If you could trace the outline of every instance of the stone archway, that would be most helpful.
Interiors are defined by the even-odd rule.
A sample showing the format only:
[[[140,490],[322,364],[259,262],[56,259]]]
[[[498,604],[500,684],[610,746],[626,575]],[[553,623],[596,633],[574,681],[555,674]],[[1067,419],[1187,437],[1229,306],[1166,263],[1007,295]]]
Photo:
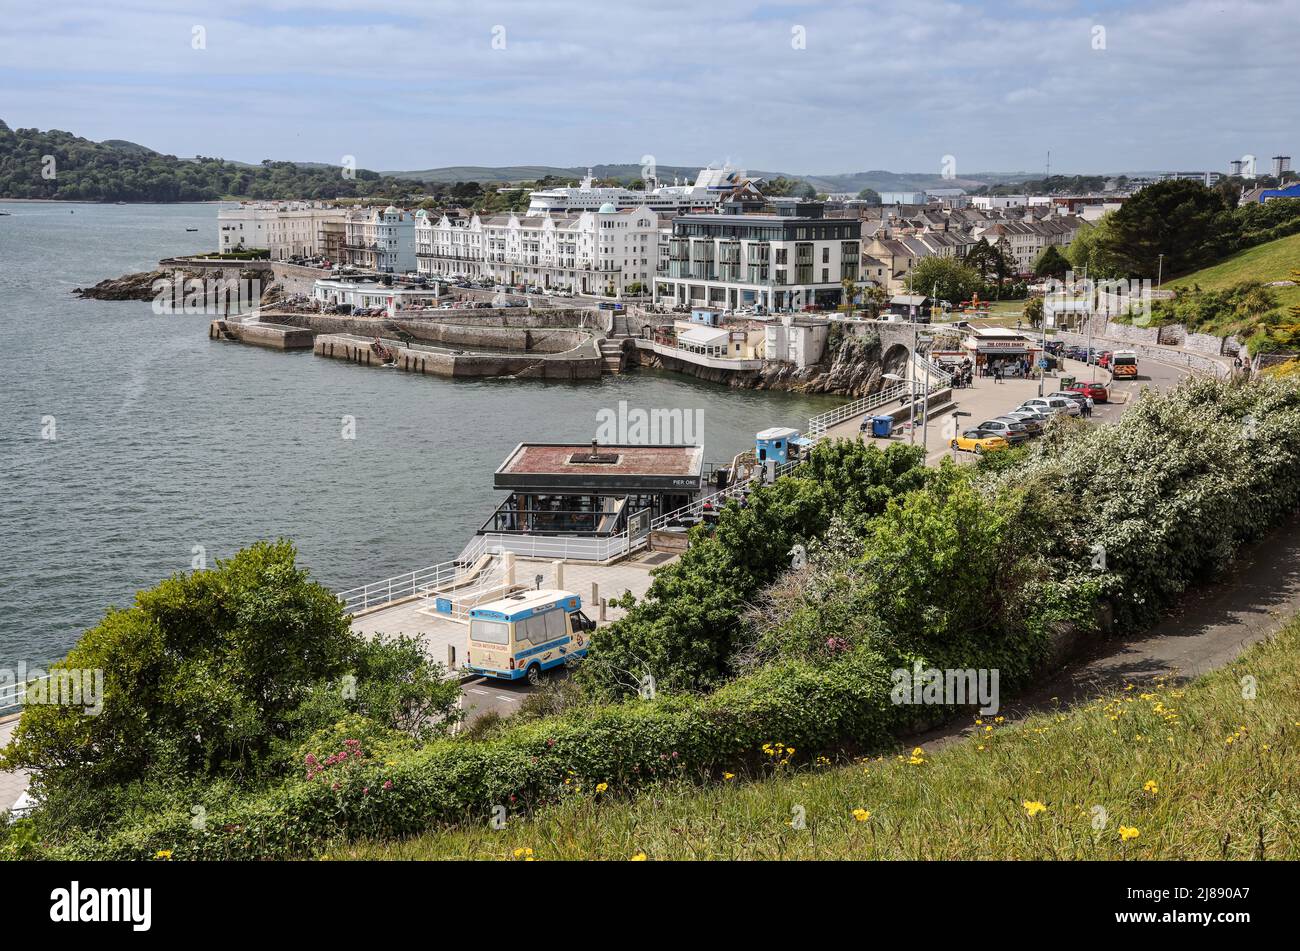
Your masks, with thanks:
[[[906,379],[910,377],[909,368],[910,348],[903,344],[897,343],[889,347],[885,352],[882,358],[882,372],[895,374]]]

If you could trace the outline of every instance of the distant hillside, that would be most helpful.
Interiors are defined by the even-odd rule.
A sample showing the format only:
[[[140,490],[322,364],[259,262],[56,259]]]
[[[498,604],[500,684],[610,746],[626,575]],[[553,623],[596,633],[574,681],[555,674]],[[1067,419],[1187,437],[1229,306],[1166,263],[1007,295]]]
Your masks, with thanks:
[[[232,197],[263,199],[305,198],[310,199],[365,198],[404,199],[412,193],[429,194],[419,183],[383,177],[373,171],[357,170],[355,178],[344,178],[337,166],[312,165],[267,161],[255,167],[208,157],[180,159],[125,140],[92,141],[61,130],[11,129],[0,120],[0,198],[146,202],[204,201]],[[44,157],[54,156],[52,167]]]
[[[882,170],[837,174],[805,174],[747,169],[748,174],[771,181],[777,178],[806,182],[819,192],[856,194],[865,187],[880,191],[914,190],[945,187],[972,190],[988,185],[996,185],[1022,181],[1032,177],[1032,173],[982,173],[972,176],[947,179],[936,173],[898,173]],[[586,174],[587,167],[525,166],[498,167],[478,166],[456,166],[411,170],[388,170],[381,174],[394,178],[446,183],[470,181],[498,185],[539,180],[548,177],[577,181]],[[598,179],[614,179],[627,183],[642,179],[642,168],[638,163],[592,164],[592,173]],[[656,170],[661,183],[670,182],[675,178],[693,182],[703,164],[683,166],[658,165]]]
[[[194,201],[236,197],[278,199],[388,198],[407,201],[420,196],[435,204],[447,201],[495,210],[491,194],[504,184],[578,181],[588,168],[535,165],[499,166],[456,166],[380,172],[358,170],[355,179],[344,179],[335,164],[265,160],[258,165],[204,156],[178,158],[126,140],[112,139],[96,142],[59,130],[11,129],[0,120],[0,197],[104,201]],[[750,174],[768,181],[779,179],[810,185],[816,192],[856,194],[866,187],[878,192],[942,187],[976,189],[1032,179],[1029,173],[981,173],[947,180],[937,173],[898,173],[882,170],[827,174],[806,174],[748,169]],[[632,163],[607,163],[590,166],[595,178],[631,183],[642,179],[642,166]],[[658,165],[659,182],[694,181],[702,165]],[[57,174],[52,180],[41,176],[42,155],[55,155]]]

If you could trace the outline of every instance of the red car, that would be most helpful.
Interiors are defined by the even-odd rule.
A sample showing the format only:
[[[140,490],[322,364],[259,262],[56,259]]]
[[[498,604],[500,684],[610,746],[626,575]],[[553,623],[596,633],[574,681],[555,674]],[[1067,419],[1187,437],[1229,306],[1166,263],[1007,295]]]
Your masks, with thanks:
[[[1098,360],[1098,366],[1104,369],[1109,368],[1111,360],[1113,354],[1112,351],[1103,351]]]
[[[1102,403],[1108,402],[1108,391],[1106,387],[1100,383],[1085,381],[1080,381],[1072,384],[1065,388],[1071,391],[1078,392],[1090,398],[1095,402]]]

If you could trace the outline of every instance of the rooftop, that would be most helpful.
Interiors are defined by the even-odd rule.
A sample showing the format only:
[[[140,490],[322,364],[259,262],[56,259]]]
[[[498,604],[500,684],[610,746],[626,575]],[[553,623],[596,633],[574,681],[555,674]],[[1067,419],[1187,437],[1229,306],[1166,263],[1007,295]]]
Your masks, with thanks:
[[[592,443],[520,443],[496,471],[494,480],[496,488],[616,488],[628,486],[674,488],[698,487],[703,471],[703,447],[674,445],[601,445],[597,447],[599,461],[581,461],[591,457]]]

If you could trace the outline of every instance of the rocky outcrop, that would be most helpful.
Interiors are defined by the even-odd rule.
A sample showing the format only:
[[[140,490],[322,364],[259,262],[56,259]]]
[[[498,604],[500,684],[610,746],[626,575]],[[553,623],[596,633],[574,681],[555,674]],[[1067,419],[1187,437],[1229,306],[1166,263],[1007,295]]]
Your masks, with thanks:
[[[73,289],[72,294],[84,299],[119,301],[133,300],[152,301],[156,298],[155,284],[159,281],[175,282],[178,278],[187,282],[193,279],[214,280],[226,277],[257,283],[248,285],[256,288],[265,284],[265,273],[260,270],[250,270],[231,268],[193,270],[172,267],[143,272],[139,272],[101,281],[91,287]],[[272,284],[264,288],[263,295],[268,294],[279,285]],[[263,300],[265,306],[273,301]]]
[[[872,335],[840,336],[829,341],[827,357],[820,363],[800,369],[789,363],[769,363],[759,374],[752,386],[759,389],[784,390],[814,394],[842,395],[857,398],[876,392],[881,388],[883,370],[879,337]]]

